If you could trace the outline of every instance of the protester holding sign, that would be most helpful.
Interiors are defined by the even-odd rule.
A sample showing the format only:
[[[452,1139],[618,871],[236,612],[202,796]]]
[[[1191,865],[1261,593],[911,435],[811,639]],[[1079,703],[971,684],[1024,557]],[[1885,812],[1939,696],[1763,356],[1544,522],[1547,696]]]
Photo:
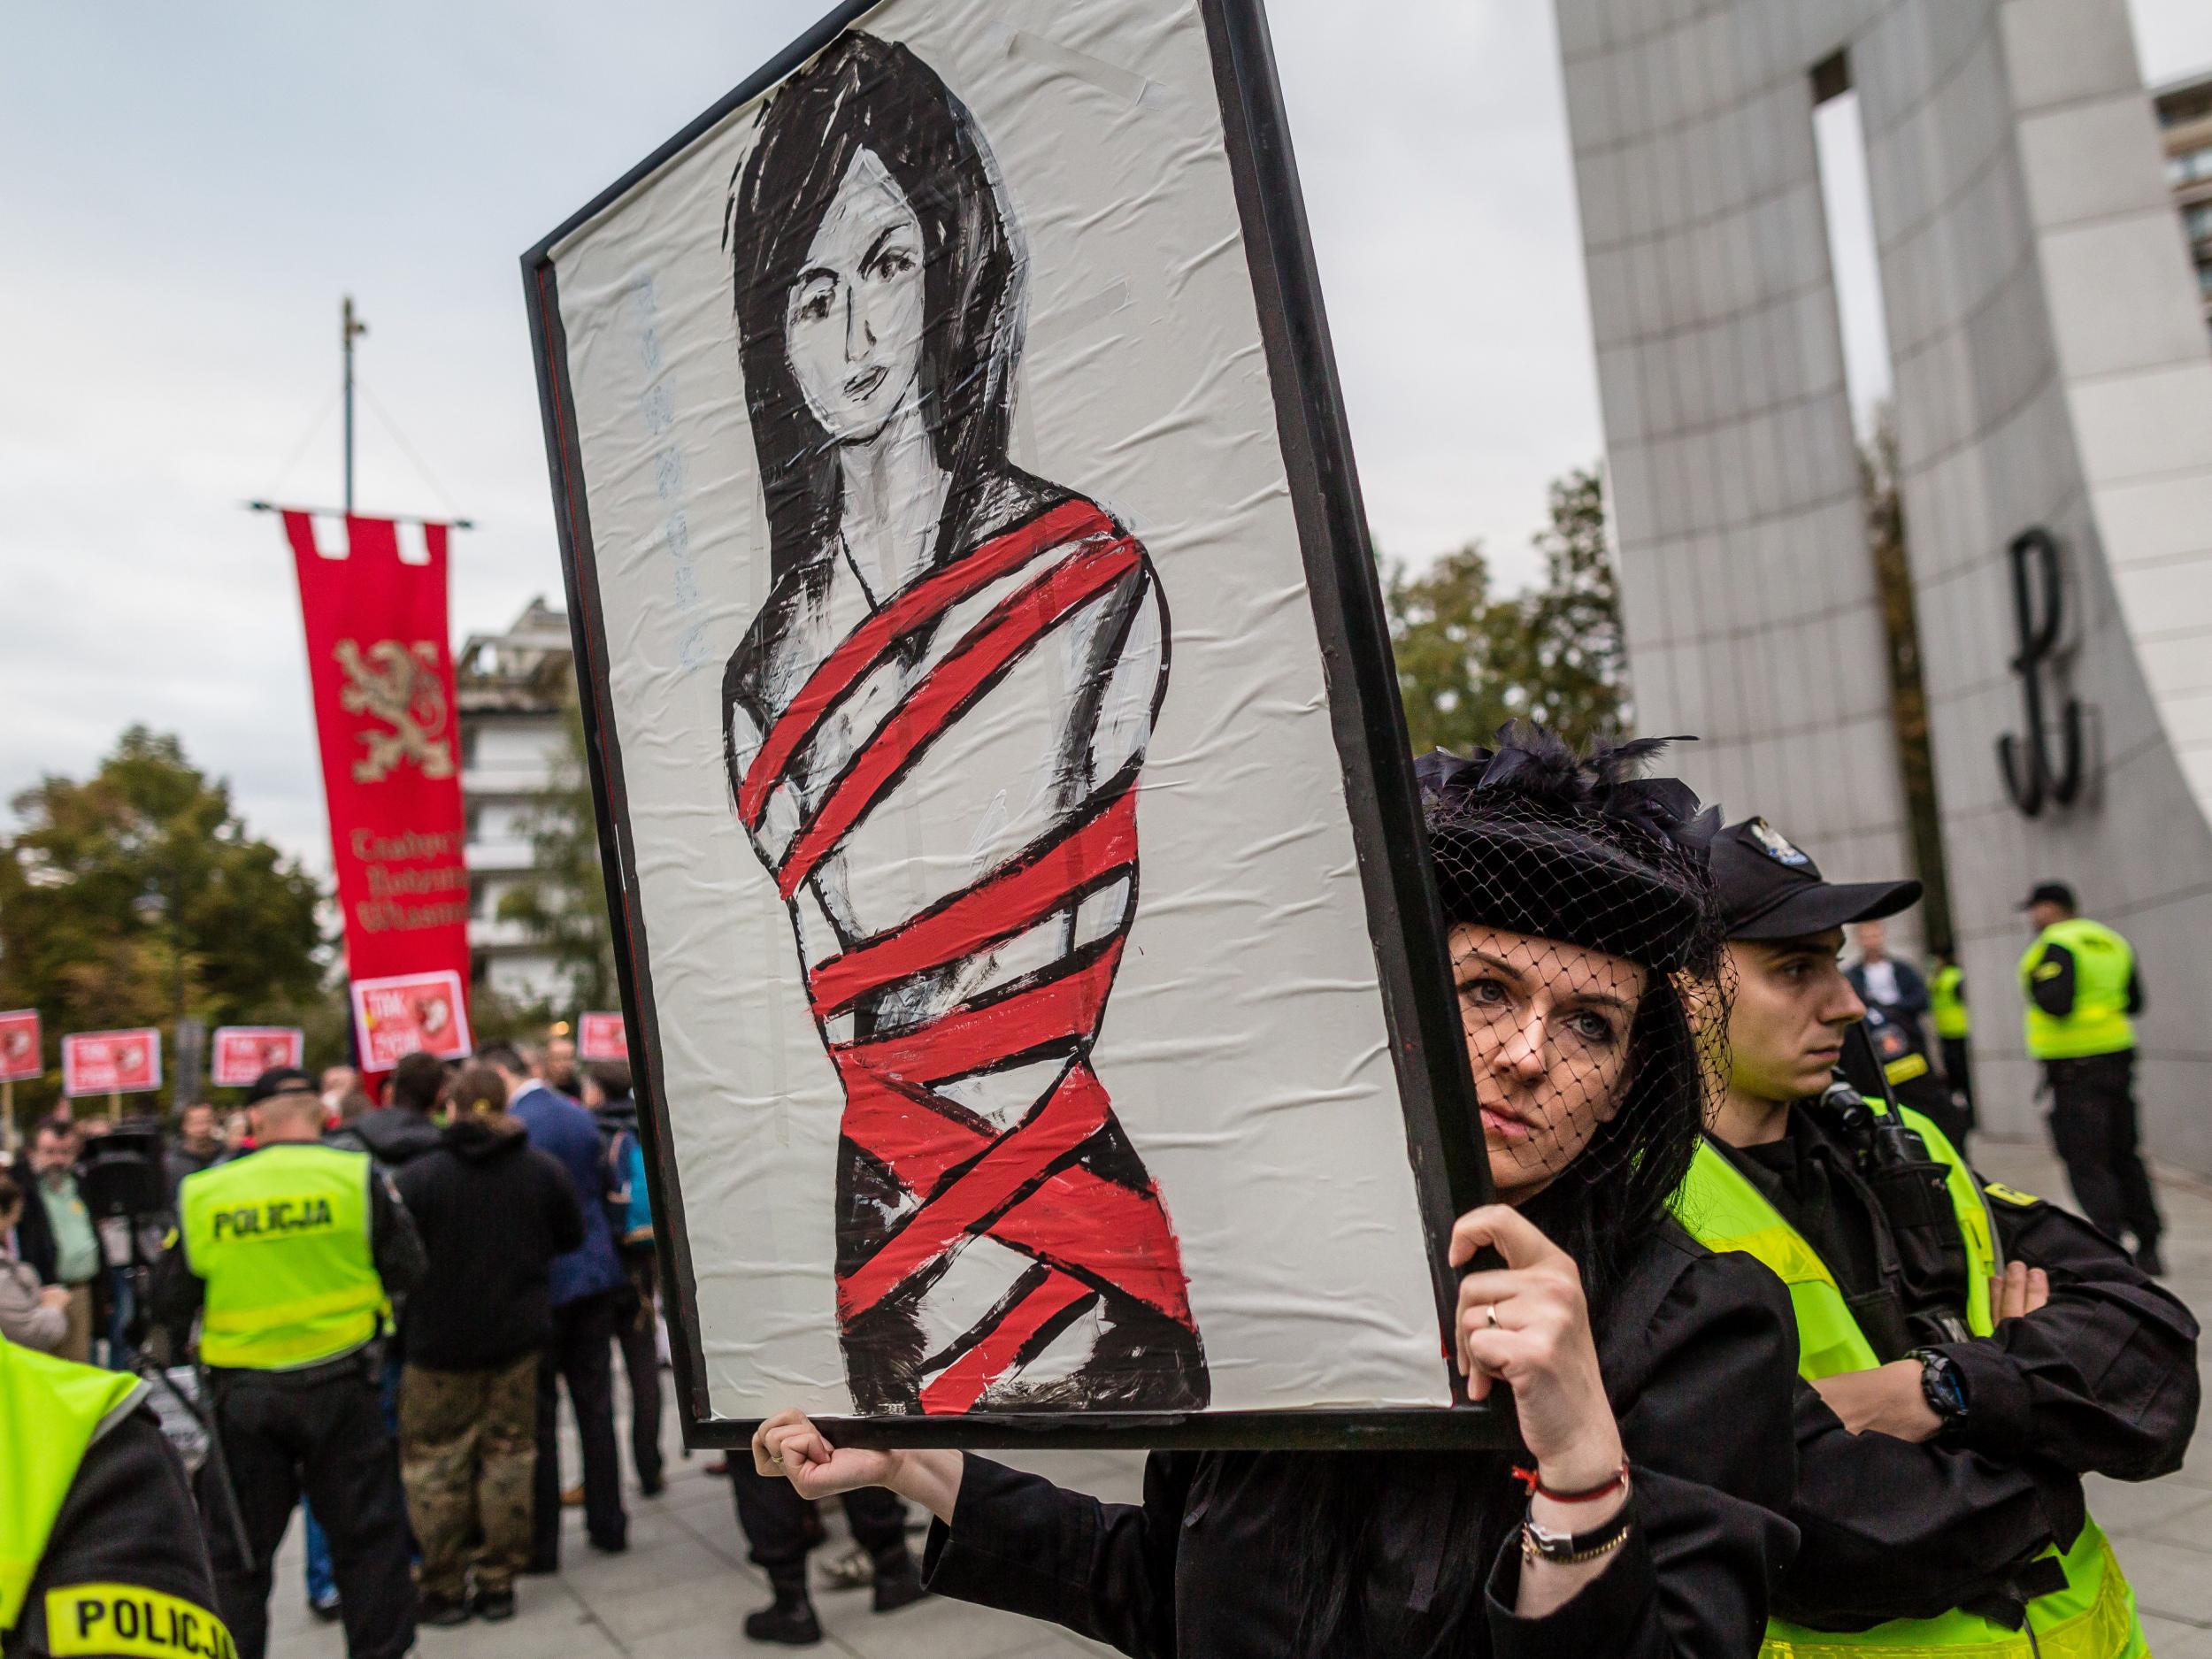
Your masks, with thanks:
[[[1493,1179],[1503,1201],[1459,1219],[1455,1259],[1494,1247],[1504,1263],[1462,1280],[1455,1332],[1458,1363],[1477,1397],[1509,1382],[1530,1464],[1519,1483],[1503,1454],[1155,1453],[1141,1507],[1109,1505],[957,1450],[835,1448],[796,1411],[769,1419],[754,1436],[756,1467],[810,1496],[884,1484],[933,1512],[926,1566],[934,1590],[1059,1622],[1125,1651],[1224,1655],[1364,1653],[1750,1654],[1758,1645],[1770,1576],[1792,1553],[1790,1395],[1794,1354],[1781,1286],[1749,1262],[1698,1251],[1666,1217],[1666,1201],[1689,1164],[1713,1085],[1697,1049],[1721,1010],[1686,1005],[1682,988],[1712,971],[1718,946],[1702,849],[1712,822],[1679,782],[1630,780],[1627,768],[1654,746],[1626,744],[1578,762],[1546,734],[1521,733],[1468,763],[1439,754],[1422,763],[1427,818]]]

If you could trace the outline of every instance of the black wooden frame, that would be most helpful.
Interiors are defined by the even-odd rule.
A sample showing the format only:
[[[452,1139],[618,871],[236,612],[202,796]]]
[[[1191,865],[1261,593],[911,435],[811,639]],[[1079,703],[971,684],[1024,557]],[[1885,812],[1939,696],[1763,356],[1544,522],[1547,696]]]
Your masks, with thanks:
[[[826,1433],[844,1443],[984,1447],[1373,1448],[1513,1445],[1517,1432],[1504,1392],[1471,1403],[1447,1357],[1458,1274],[1445,1258],[1453,1218],[1493,1196],[1417,798],[1386,624],[1261,0],[1181,0],[1202,14],[1313,611],[1432,1269],[1450,1408],[1121,1413],[975,1412],[955,1417],[819,1417]],[[530,250],[522,263],[611,918],[653,1194],[657,1238],[670,1300],[679,1403],[687,1445],[736,1447],[749,1440],[756,1421],[711,1416],[695,1309],[695,1286],[659,1066],[661,1044],[634,865],[608,653],[551,249],[693,145],[729,114],[772,88],[885,0],[849,0]]]

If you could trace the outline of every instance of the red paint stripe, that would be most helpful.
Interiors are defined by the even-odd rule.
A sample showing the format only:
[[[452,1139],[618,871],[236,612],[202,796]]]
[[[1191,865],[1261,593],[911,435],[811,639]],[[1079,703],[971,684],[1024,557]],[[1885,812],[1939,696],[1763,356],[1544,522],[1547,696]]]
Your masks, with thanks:
[[[1123,1186],[1077,1163],[1056,1171],[1035,1192],[989,1225],[986,1234],[1062,1269],[1082,1271],[1187,1326],[1193,1325],[1177,1240],[1156,1196]],[[990,1144],[989,1137],[879,1079],[854,1078],[841,1133],[890,1170],[907,1189],[923,1196],[932,1193],[948,1171],[979,1155]]]
[[[826,712],[871,670],[897,639],[930,621],[963,599],[1062,541],[1112,529],[1110,522],[1094,504],[1077,498],[1064,503],[992,540],[906,590],[869,618],[815,669],[798,695],[772,725],[740,787],[738,814],[748,829],[757,829],[770,794],[790,759],[807,741]]]
[[[933,1084],[973,1071],[1049,1042],[1094,1034],[1125,941],[1118,937],[1087,966],[979,1008],[957,1010],[910,1033],[829,1048],[829,1054],[851,1094],[860,1072],[911,1083]]]
[[[856,1075],[849,1078],[849,1098],[840,1133],[890,1169],[905,1188],[926,1198],[949,1171],[986,1151],[994,1137],[918,1100],[886,1080]]]
[[[1157,1196],[1127,1188],[1076,1164],[1059,1171],[989,1227],[987,1233],[1054,1265],[1087,1273],[1189,1328],[1194,1328],[1177,1240]]]
[[[1135,858],[1135,792],[1126,790],[1087,824],[1026,864],[1011,865],[962,894],[943,908],[815,966],[808,979],[817,1018],[827,1018],[865,995],[918,973],[944,966],[1023,932],[1061,906],[1076,889]]]
[[[787,899],[867,810],[890,780],[946,727],[970,695],[1043,636],[1062,618],[1138,568],[1140,556],[1133,541],[1123,539],[1076,550],[981,621],[916,685],[872,739],[787,851],[777,874],[780,894]]]
[[[972,1410],[988,1387],[1014,1365],[1025,1344],[1052,1319],[1092,1293],[1091,1287],[1056,1271],[1030,1292],[999,1323],[921,1391],[919,1400],[925,1415],[956,1415]]]
[[[1047,1168],[1098,1133],[1108,1119],[1109,1102],[1103,1089],[1087,1068],[1076,1067],[1035,1115],[995,1143],[978,1163],[926,1203],[864,1263],[838,1285],[840,1318],[848,1322],[882,1300],[917,1272],[933,1263],[961,1237],[1010,1204],[1023,1187],[1041,1179]]]

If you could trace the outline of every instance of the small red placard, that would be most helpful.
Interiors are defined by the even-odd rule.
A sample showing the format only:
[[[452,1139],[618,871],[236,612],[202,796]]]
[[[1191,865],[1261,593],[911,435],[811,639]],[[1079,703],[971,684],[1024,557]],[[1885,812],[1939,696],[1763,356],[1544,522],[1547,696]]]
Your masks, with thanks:
[[[212,1034],[212,1059],[211,1080],[214,1087],[240,1087],[250,1086],[263,1071],[278,1067],[301,1068],[304,1062],[303,1032],[298,1028],[250,1026],[218,1027]]]
[[[408,1054],[422,1051],[444,1058],[465,1057],[472,1049],[460,977],[454,970],[357,980],[352,983],[352,996],[362,1070],[372,1072],[388,1071]]]
[[[623,1013],[617,1012],[583,1012],[578,1018],[578,1055],[584,1061],[616,1061],[627,1063],[628,1056],[626,1025]]]
[[[40,1017],[35,1009],[0,1012],[0,1081],[13,1082],[38,1078],[42,1072]]]
[[[136,1029],[65,1034],[62,1043],[64,1094],[71,1097],[157,1090],[162,1084],[161,1037],[157,1028]]]

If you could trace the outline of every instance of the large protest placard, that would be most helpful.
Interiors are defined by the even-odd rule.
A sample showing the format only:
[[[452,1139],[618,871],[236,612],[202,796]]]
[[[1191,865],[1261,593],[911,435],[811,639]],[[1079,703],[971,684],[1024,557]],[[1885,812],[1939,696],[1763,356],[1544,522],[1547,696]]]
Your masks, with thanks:
[[[982,1444],[1051,1429],[1071,1440],[1258,1445],[1494,1435],[1494,1412],[1464,1406],[1445,1354],[1451,1215],[1487,1194],[1381,616],[1262,18],[1252,0],[894,0],[840,11],[525,257],[631,1039],[653,1156],[688,1434],[734,1442],[764,1413],[802,1404],[850,1438]]]

